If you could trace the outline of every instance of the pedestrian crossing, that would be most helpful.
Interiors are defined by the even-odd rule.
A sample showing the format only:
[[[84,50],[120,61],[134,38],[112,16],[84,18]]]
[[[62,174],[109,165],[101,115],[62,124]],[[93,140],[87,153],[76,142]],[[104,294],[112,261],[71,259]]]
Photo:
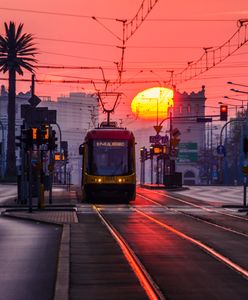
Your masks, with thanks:
[[[244,187],[242,186],[188,186],[189,189],[182,191],[178,191],[179,194],[206,201],[211,202],[220,202],[224,204],[229,205],[228,204],[243,205],[243,201],[244,193],[243,191]],[[248,198],[248,194],[247,192],[247,196]]]
[[[17,195],[17,186],[15,185],[0,184],[0,204],[4,202],[9,199],[15,198]]]

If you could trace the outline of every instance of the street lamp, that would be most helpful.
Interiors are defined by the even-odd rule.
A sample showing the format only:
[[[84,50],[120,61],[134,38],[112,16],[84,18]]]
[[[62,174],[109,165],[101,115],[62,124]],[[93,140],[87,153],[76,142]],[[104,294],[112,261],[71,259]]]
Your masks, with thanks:
[[[240,99],[226,96],[223,97],[226,99],[237,101],[241,101],[242,103],[241,107],[239,108],[242,108],[242,114],[244,111],[244,107],[243,103],[245,100],[244,99]]]
[[[230,81],[228,81],[227,84],[235,85],[239,86],[246,87],[248,88],[248,86],[247,85],[234,83]]]
[[[242,101],[240,102],[244,103],[242,102],[246,100],[242,99],[236,98],[225,96],[223,97],[226,99],[228,99],[238,101]]]
[[[237,93],[241,93],[248,94],[248,91],[242,91],[235,89],[229,89],[232,91]]]

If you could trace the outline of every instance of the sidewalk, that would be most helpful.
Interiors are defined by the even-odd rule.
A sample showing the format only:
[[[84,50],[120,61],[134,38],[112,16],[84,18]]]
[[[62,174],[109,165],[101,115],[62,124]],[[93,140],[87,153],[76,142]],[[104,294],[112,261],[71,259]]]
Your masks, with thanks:
[[[73,186],[69,192],[64,186],[54,186],[52,194],[52,204],[49,204],[48,195],[47,191],[45,194],[45,208],[39,209],[33,206],[33,212],[29,213],[27,205],[19,205],[16,207],[6,209],[3,215],[11,217],[16,217],[20,218],[46,222],[58,224],[63,225],[61,224],[66,224],[77,223],[76,211],[74,207],[78,203],[77,196],[77,188],[74,187]],[[7,202],[9,205],[17,203],[13,200]]]
[[[28,213],[28,206],[24,210],[9,209],[2,214],[7,217],[23,218],[30,220],[53,223],[58,224],[63,227],[58,256],[57,273],[54,297],[55,300],[78,300],[84,298],[85,300],[102,299],[115,300],[138,299],[147,299],[147,296],[139,281],[130,266],[118,244],[105,226],[104,227],[101,220],[92,209],[90,212],[87,205],[84,212],[77,212],[74,206],[78,202],[77,189],[72,187],[71,192],[56,186],[53,191],[53,204],[42,210],[35,209],[32,213]]]
[[[54,300],[67,300],[69,299],[70,253],[70,224],[78,223],[75,206],[78,202],[77,192],[77,188],[72,187],[70,191],[66,190],[66,187],[61,186],[55,186],[53,189],[53,200],[51,205],[47,204],[48,202],[48,195],[45,195],[45,201],[46,205],[44,209],[40,209],[34,208],[32,213],[29,212],[27,206],[23,207],[7,209],[1,214],[6,217],[17,218],[39,222],[51,223],[63,226],[63,228],[60,246],[58,258],[57,273],[56,283],[55,288],[55,293]],[[13,201],[8,201],[8,204],[12,204],[9,202],[17,203]]]

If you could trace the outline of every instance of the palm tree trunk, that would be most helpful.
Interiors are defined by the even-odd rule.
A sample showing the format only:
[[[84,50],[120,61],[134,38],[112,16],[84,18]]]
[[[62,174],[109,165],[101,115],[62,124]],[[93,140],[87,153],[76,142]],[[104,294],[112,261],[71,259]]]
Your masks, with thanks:
[[[7,147],[7,156],[6,177],[8,178],[14,178],[16,175],[16,169],[15,140],[15,132],[16,106],[16,74],[15,70],[10,69],[9,72],[9,87],[8,108],[8,126]]]

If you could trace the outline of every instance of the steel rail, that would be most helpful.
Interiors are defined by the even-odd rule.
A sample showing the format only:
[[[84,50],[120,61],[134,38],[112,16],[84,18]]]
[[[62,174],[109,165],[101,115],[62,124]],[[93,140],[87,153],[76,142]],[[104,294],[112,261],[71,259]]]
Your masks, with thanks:
[[[192,206],[197,208],[201,208],[203,210],[210,212],[215,212],[215,213],[227,216],[238,219],[246,221],[248,221],[248,218],[246,218],[238,216],[224,212],[220,212],[214,209],[210,209],[203,206],[192,203],[182,199],[178,198],[174,196],[168,195],[166,195],[166,197],[177,200],[178,201]],[[155,193],[160,195],[164,195],[165,197],[165,194],[153,191]]]
[[[226,226],[220,225],[216,223],[191,214],[180,210],[181,209],[171,208],[166,206],[160,203],[149,198],[138,193],[139,196],[146,199],[147,200],[170,211],[178,212],[189,217],[197,220],[207,224],[221,229],[238,235],[248,238],[248,234],[241,232]]]
[[[245,269],[240,266],[228,258],[221,254],[217,251],[198,240],[193,238],[186,234],[180,231],[165,223],[158,220],[151,216],[136,208],[133,208],[134,210],[135,211],[148,219],[153,222],[169,231],[186,240],[197,246],[205,251],[209,254],[216,259],[220,261],[243,276],[247,281],[248,279],[248,270]]]
[[[133,251],[125,241],[123,238],[110,222],[104,217],[99,208],[98,209],[96,205],[93,205],[93,207],[96,212],[103,223],[107,228],[115,239],[119,245],[124,255],[128,262],[138,279],[141,285],[145,291],[150,300],[164,300],[166,299],[156,284],[138,258]]]

